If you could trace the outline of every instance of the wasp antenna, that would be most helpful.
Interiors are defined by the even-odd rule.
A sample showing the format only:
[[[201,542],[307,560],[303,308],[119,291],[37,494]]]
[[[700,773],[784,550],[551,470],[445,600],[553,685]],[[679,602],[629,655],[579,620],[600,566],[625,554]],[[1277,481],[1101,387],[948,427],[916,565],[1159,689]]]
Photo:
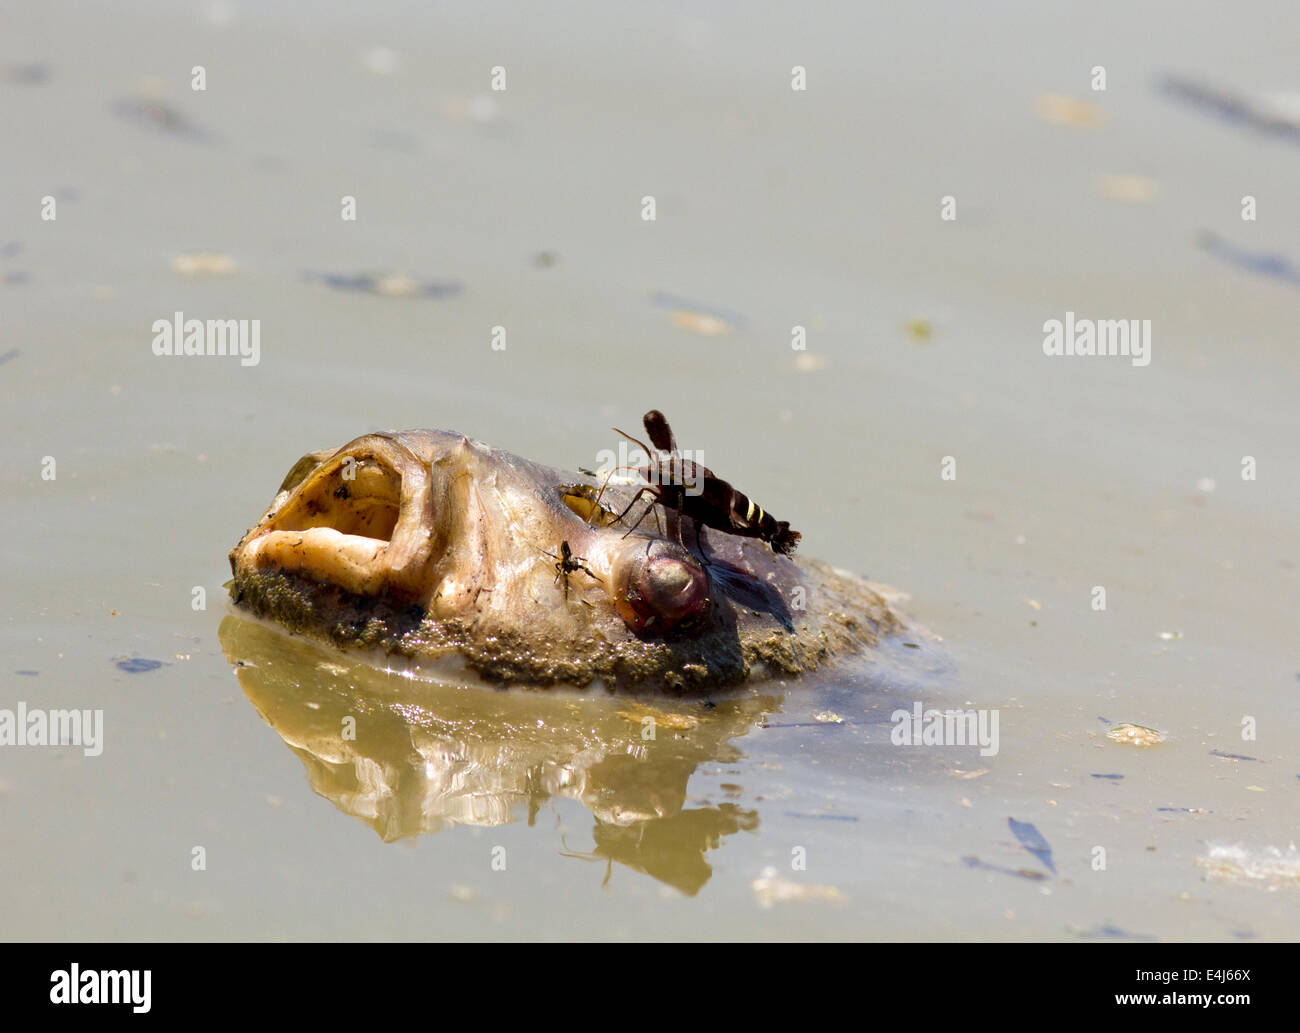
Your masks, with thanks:
[[[629,434],[615,427],[611,429],[625,438],[639,446],[645,453],[648,459],[653,459],[653,453],[643,442]]]

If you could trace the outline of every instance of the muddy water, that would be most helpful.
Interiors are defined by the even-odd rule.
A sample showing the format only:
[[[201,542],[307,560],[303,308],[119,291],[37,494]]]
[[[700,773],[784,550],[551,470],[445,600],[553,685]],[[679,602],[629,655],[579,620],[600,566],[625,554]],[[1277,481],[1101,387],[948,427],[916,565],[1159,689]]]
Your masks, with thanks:
[[[1289,137],[1209,114],[1158,89],[1174,73],[1260,99],[1295,92],[1295,12],[1180,4],[1045,14],[1034,4],[810,17],[800,11],[614,14],[580,4],[528,17],[495,5],[357,15],[134,3],[108,14],[61,2],[3,9],[3,238],[0,243],[4,605],[0,707],[102,708],[104,751],[0,746],[0,902],[14,938],[548,937],[1287,938],[1297,934],[1294,842],[1300,823],[1296,289],[1299,149]],[[933,666],[904,647],[841,676],[657,708],[655,740],[642,738],[646,713],[617,699],[504,695],[410,682],[283,639],[226,613],[226,554],[299,455],[380,427],[450,427],[554,465],[587,465],[649,406],[664,408],[684,444],[804,533],[804,551],[910,591],[909,614],[944,637],[948,660]],[[185,316],[261,320],[260,361],[153,355],[153,321]],[[999,750],[894,746],[889,715],[916,704],[997,711]],[[1151,360],[1043,356],[1044,320],[1151,319]],[[1160,728],[1166,741],[1145,750],[1106,738],[1119,721]],[[1235,264],[1201,244],[1207,231],[1265,262]],[[352,742],[338,732],[351,707],[375,734]],[[215,253],[196,275],[172,263],[189,250]],[[789,89],[791,65],[807,66],[808,91]],[[793,325],[807,328],[807,353],[790,350]],[[1257,198],[1258,220],[1241,221],[1242,195]],[[357,197],[357,221],[339,218],[343,195]],[[207,91],[190,90],[192,66],[206,67]]]

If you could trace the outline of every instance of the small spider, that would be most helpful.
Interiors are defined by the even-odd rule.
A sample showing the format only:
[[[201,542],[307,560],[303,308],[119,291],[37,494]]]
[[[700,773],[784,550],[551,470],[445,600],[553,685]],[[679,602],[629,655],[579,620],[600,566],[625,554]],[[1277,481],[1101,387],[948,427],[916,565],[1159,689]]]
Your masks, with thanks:
[[[577,557],[572,554],[569,543],[565,540],[561,544],[561,556],[557,557],[546,550],[545,554],[557,560],[555,564],[556,574],[555,582],[557,586],[563,578],[565,600],[568,601],[569,581],[569,575],[580,570],[585,572],[596,581],[601,582],[601,578],[583,564],[586,557]]]

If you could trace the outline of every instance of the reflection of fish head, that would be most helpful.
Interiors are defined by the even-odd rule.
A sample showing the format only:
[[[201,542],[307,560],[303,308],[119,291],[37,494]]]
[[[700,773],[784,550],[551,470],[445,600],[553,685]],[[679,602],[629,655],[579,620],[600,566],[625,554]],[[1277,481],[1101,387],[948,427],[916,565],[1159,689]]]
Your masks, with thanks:
[[[555,692],[501,692],[477,686],[418,680],[368,665],[243,617],[227,616],[218,634],[244,691],[264,719],[303,761],[312,789],[344,811],[369,823],[386,842],[439,831],[451,825],[501,825],[534,814],[552,796],[580,800],[595,816],[598,853],[687,889],[707,867],[702,855],[724,835],[758,824],[755,814],[740,820],[731,806],[683,811],[689,778],[701,763],[732,763],[741,755],[730,740],[747,732],[780,704],[778,697],[749,694],[705,704]]]
[[[757,811],[743,810],[733,804],[725,803],[718,806],[683,810],[660,820],[639,821],[631,824],[615,824],[599,820],[593,834],[595,842],[594,854],[617,862],[672,886],[688,895],[695,895],[713,872],[704,855],[720,845],[723,838],[739,831],[755,831],[759,823]]]

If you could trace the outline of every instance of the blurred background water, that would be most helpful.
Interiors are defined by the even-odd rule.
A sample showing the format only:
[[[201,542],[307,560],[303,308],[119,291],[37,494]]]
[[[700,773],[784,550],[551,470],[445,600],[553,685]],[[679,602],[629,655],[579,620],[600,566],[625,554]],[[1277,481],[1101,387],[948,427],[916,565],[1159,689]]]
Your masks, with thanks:
[[[1300,12],[1281,3],[699,5],[122,3],[111,6],[0,2],[0,383],[4,590],[0,706],[103,707],[106,750],[0,748],[0,898],[12,938],[1243,938],[1294,937],[1295,839],[1300,808],[1297,624],[1297,349]],[[483,711],[439,721],[339,658],[298,657],[229,624],[271,670],[240,683],[220,640],[228,552],[299,456],[379,428],[448,427],[555,466],[588,465],[649,407],[666,411],[681,442],[804,533],[804,551],[906,589],[909,614],[944,637],[952,666],[922,678],[867,671],[742,693],[704,735],[703,710],[669,706],[691,728],[630,771],[617,764],[620,701],[474,699]],[[1001,753],[903,751],[886,745],[889,712],[914,700],[1001,710]],[[364,815],[367,807],[444,804],[448,740],[474,755],[473,771],[542,770],[551,782],[481,789],[512,821],[494,825]],[[1152,363],[1043,355],[1043,322],[1066,315],[1152,321]],[[261,320],[261,362],[153,355],[153,321],[185,316]],[[409,718],[377,754],[347,757],[302,719],[353,694]],[[1169,740],[1145,752],[1104,737],[1119,720],[1160,727]],[[1052,846],[1053,875],[1014,836],[1007,819],[1031,823]],[[1221,860],[1229,847],[1248,858],[1292,857],[1256,880]],[[554,739],[515,737],[534,706]],[[114,665],[125,656],[166,662],[135,674]]]

